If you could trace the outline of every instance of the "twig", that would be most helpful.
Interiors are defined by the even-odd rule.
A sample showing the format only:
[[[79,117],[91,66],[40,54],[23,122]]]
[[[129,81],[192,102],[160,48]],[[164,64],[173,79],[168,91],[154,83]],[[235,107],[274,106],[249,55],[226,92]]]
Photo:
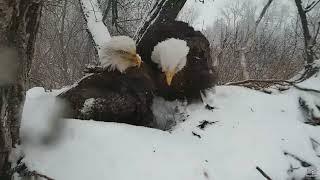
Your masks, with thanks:
[[[294,87],[299,90],[310,92],[319,93],[320,95],[320,90],[307,88],[296,85],[298,82],[294,81],[290,81],[277,79],[261,80],[255,79],[250,79],[248,80],[241,81],[235,82],[231,82],[224,84],[227,85],[242,85],[252,83],[259,83],[274,84],[285,83],[285,85],[290,85]]]
[[[226,83],[225,85],[238,85],[250,83],[283,83],[292,84],[295,83],[290,81],[278,79],[270,79],[264,80],[252,79],[248,79],[248,80],[233,82]]]
[[[198,134],[192,131],[192,134],[200,139],[201,139],[201,136]]]
[[[54,180],[54,179],[45,175],[41,174],[34,170],[33,171],[29,171],[27,166],[25,165],[26,164],[21,162],[23,158],[22,156],[18,161],[17,167],[16,165],[13,169],[10,170],[10,174],[12,175],[14,173],[18,173],[20,177],[29,177],[33,176],[35,177],[39,177],[49,180]]]
[[[318,149],[316,148],[320,146],[320,143],[314,139],[312,138],[310,138],[310,142],[311,140],[313,150],[315,151]]]
[[[261,13],[260,14],[260,15],[256,22],[256,29],[258,25],[262,19],[267,10],[271,4],[273,0],[269,0],[265,6],[264,7]]]
[[[89,1],[91,5],[93,10],[92,10],[94,14],[96,22],[98,21],[98,18],[97,17],[95,8],[91,0]]]
[[[216,123],[219,121],[213,121],[213,122],[205,120],[201,121],[199,125],[197,127],[201,129],[202,130],[203,130],[209,125],[211,125]]]
[[[300,162],[301,166],[304,167],[308,167],[313,166],[311,164],[303,160],[297,156],[295,155],[285,151],[284,154],[284,155],[289,156]]]
[[[315,45],[317,41],[318,35],[320,31],[320,20],[318,23],[317,31],[316,29],[316,34],[315,35],[312,43],[314,44],[312,45]]]
[[[314,1],[309,5],[305,8],[305,13],[307,13],[313,9],[320,1],[320,0],[319,0],[316,2]]]
[[[31,174],[32,176],[36,176],[47,179],[48,180],[54,180],[54,179],[47,176],[39,173],[35,171],[32,171]]]
[[[256,166],[256,169],[268,180],[272,180],[260,167]]]
[[[298,86],[294,84],[293,83],[293,87],[297,88],[299,90],[305,91],[309,92],[320,93],[320,90],[306,88],[299,86]]]

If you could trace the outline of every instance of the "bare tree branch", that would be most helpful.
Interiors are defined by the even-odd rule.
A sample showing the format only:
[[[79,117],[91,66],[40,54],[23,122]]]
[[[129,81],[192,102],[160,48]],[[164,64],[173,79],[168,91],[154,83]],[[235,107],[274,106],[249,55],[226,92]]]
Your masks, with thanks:
[[[267,10],[271,4],[273,0],[268,0],[267,4],[265,5],[260,14],[258,19],[256,21],[255,27],[256,26],[255,28],[256,30],[258,26],[264,16],[267,11]]]
[[[257,29],[258,26],[271,4],[273,0],[268,0],[267,4],[265,5],[260,14],[257,20],[256,20],[254,28],[249,33],[248,40],[247,38],[246,44],[244,47],[239,50],[240,54],[240,64],[242,68],[243,71],[242,71],[244,79],[249,79],[250,77],[249,72],[247,68],[246,58],[245,55],[252,45],[254,43]]]
[[[268,180],[272,180],[261,168],[257,166],[256,169]]]
[[[312,41],[312,42],[314,46],[317,42],[317,40],[320,30],[320,20],[318,23],[318,26],[314,37]]]
[[[313,9],[320,1],[320,0],[316,1],[314,1],[309,5],[305,8],[305,13],[307,13]]]

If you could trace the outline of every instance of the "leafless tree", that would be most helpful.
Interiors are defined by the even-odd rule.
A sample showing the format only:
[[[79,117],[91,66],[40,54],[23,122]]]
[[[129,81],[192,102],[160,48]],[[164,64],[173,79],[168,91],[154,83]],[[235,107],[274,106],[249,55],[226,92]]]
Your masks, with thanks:
[[[311,35],[310,32],[308,24],[307,13],[308,12],[313,8],[314,8],[316,4],[318,4],[319,0],[318,2],[312,1],[314,2],[313,4],[315,5],[311,5],[307,6],[310,8],[304,8],[301,0],[295,0],[296,7],[297,7],[300,18],[303,31],[305,45],[305,49],[306,59],[307,63],[310,64],[314,61],[314,54],[313,49],[314,43],[312,42],[313,40]]]
[[[133,37],[137,30],[140,26],[146,16],[148,12],[156,2],[158,0],[101,0],[101,6],[104,13],[104,21],[112,35],[125,35]]]
[[[220,75],[220,83],[243,80],[244,78],[242,69],[239,60],[241,57],[239,50],[249,44],[245,54],[245,58],[248,72],[251,78],[260,79],[289,79],[298,71],[303,67],[302,57],[303,45],[301,38],[301,32],[297,17],[291,16],[286,9],[289,9],[287,5],[274,1],[265,13],[258,26],[256,26],[257,22],[254,17],[257,13],[258,8],[248,1],[234,1],[222,9],[222,15],[216,19],[213,25],[205,30],[205,33],[211,43],[212,53],[215,63],[216,68]]]
[[[83,76],[83,71],[87,63],[88,64],[98,64],[98,58],[90,34],[87,33],[87,29],[78,0],[53,0],[44,2],[44,7],[42,11],[44,15],[41,20],[35,50],[36,48],[34,62],[31,71],[31,86],[41,86],[50,89],[59,88],[63,86],[70,85]],[[112,10],[105,15],[105,21],[111,34],[114,35],[126,35],[133,36],[137,30],[155,1],[145,0],[134,1],[130,0],[116,0],[118,11],[118,17],[115,24],[112,23]],[[101,0],[101,7],[106,9],[108,4],[112,0]]]
[[[41,19],[39,31],[36,42],[34,63],[31,69],[31,86],[41,86],[48,89],[59,88],[63,86],[72,84],[75,81],[83,76],[83,71],[86,64],[97,64],[97,56],[91,40],[86,30],[86,26],[79,4],[77,0],[57,0],[53,1],[45,2],[42,12],[44,14]]]

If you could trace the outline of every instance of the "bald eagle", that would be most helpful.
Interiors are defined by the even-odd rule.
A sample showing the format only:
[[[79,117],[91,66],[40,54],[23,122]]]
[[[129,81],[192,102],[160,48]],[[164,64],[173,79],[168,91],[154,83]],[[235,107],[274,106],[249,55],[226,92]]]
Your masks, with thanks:
[[[69,114],[69,118],[85,119],[93,119],[99,121],[106,121],[126,123],[135,125],[146,126],[152,126],[153,118],[153,114],[150,108],[152,103],[154,87],[153,81],[150,76],[147,68],[142,62],[140,57],[136,52],[136,47],[135,43],[131,38],[123,36],[114,36],[101,50],[101,65],[103,66],[102,70],[90,74],[82,79],[73,87],[58,96],[67,100],[71,107],[71,113]]]
[[[156,23],[150,26],[147,33],[138,43],[137,51],[141,56],[145,63],[150,65],[153,69],[153,75],[157,88],[157,94],[167,100],[182,100],[187,99],[188,102],[201,101],[201,92],[209,88],[211,88],[217,83],[217,74],[213,67],[210,52],[210,46],[208,41],[200,31],[196,31],[186,23],[178,21],[166,21],[164,22]]]

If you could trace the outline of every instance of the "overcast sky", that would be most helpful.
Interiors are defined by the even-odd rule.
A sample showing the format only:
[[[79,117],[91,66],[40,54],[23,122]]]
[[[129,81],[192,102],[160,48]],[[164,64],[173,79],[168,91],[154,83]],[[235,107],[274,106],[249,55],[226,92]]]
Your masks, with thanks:
[[[221,10],[224,7],[229,3],[231,3],[235,0],[204,0],[205,2],[204,4],[200,2],[197,0],[187,0],[187,2],[184,8],[191,8],[193,7],[200,12],[199,16],[192,26],[194,26],[198,29],[202,29],[201,28],[212,24],[212,23],[217,16],[220,16]],[[261,8],[265,5],[268,0],[252,0],[253,3],[257,5]],[[280,2],[285,4],[289,4],[292,10],[295,10],[293,4],[293,0],[281,0],[277,2]]]

